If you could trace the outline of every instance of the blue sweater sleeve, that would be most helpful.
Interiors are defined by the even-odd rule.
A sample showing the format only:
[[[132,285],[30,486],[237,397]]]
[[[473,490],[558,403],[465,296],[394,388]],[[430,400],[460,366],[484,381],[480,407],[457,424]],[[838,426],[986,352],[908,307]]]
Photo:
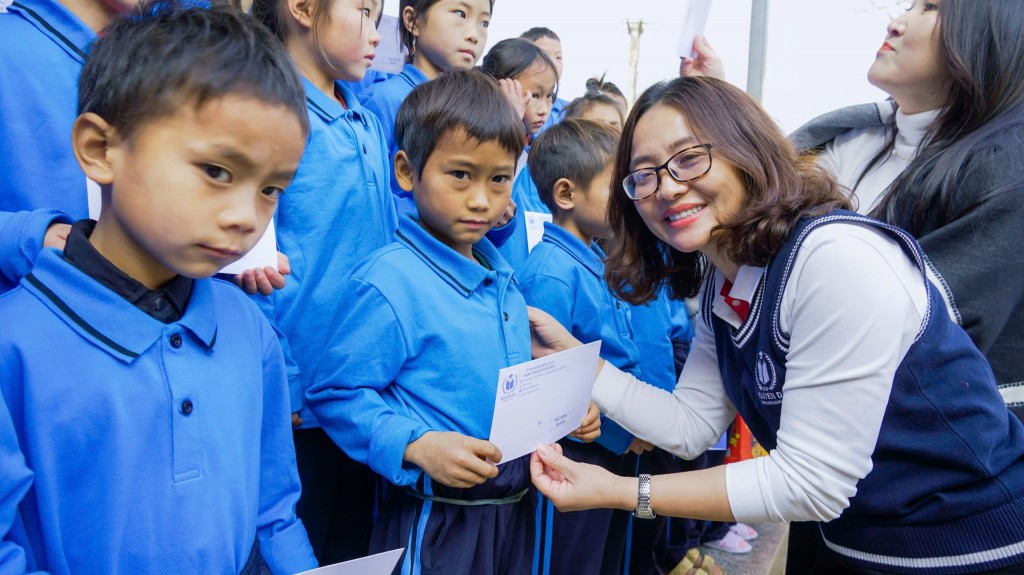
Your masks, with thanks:
[[[291,427],[291,416],[287,408],[287,393],[282,352],[268,325],[265,332],[264,366],[263,421],[260,446],[260,462],[259,505],[257,529],[261,553],[273,573],[295,573],[311,569],[317,566],[305,529],[295,513],[295,508],[300,492]]]
[[[288,388],[288,399],[291,413],[296,413],[302,410],[304,403],[304,398],[302,386],[300,379],[300,370],[297,362],[293,359],[287,337],[277,326],[274,308],[274,296],[254,295],[253,298],[262,312],[273,328],[278,340],[283,355]]]
[[[17,285],[21,278],[28,274],[43,246],[44,237],[49,226],[54,222],[73,223],[73,219],[58,210],[41,209],[42,210],[14,212],[0,212],[0,293],[7,291]]]
[[[29,490],[32,482],[32,473],[28,468],[19,446],[16,433],[6,403],[0,397],[0,467],[3,471],[0,475],[0,575],[24,574],[28,568],[25,548],[18,542],[14,532],[19,510],[19,505]]]
[[[387,299],[372,285],[358,278],[350,278],[338,298],[351,303],[340,310],[336,328],[323,354],[329,363],[322,363],[307,394],[309,406],[328,435],[352,458],[367,465],[390,482],[399,485],[413,484],[420,476],[423,470],[403,461],[406,447],[430,430],[424,423],[400,413],[386,402],[382,394],[395,380],[409,356],[399,319]]]

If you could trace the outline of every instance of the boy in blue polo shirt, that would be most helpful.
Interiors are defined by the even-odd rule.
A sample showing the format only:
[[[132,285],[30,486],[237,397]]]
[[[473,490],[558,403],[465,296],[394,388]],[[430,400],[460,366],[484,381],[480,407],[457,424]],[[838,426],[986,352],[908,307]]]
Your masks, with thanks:
[[[602,340],[602,356],[619,368],[639,375],[639,352],[633,341],[629,305],[613,296],[604,278],[604,254],[593,240],[609,236],[606,214],[613,158],[619,135],[613,128],[587,120],[569,119],[548,128],[536,138],[528,158],[529,168],[542,201],[550,208],[554,221],[546,223],[543,239],[531,252],[522,271],[521,290],[528,304],[548,312],[582,341]],[[627,518],[608,509],[573,513],[559,513],[550,502],[542,497],[538,508],[539,532],[545,535],[537,540],[537,574],[614,573],[618,569],[625,547]],[[578,458],[622,474],[627,451],[639,453],[651,447],[608,419],[602,423],[601,435],[593,445],[562,439],[563,450]],[[603,554],[596,549],[594,542],[604,542]]]
[[[332,439],[356,460],[365,462],[392,484],[374,529],[371,552],[406,547],[401,573],[419,573],[424,567],[435,573],[521,574],[530,572],[533,520],[527,456],[505,463],[499,450],[485,438],[489,436],[499,369],[531,359],[530,334],[526,306],[506,261],[484,235],[500,218],[511,193],[516,161],[525,139],[522,122],[494,80],[475,70],[452,70],[414,89],[400,108],[395,128],[400,147],[395,159],[395,174],[404,190],[413,192],[419,220],[403,216],[394,242],[365,258],[338,294],[347,304],[336,320],[336,332],[324,351],[329,357],[306,396],[313,412]]]
[[[26,491],[24,473],[0,478],[0,522],[5,548],[0,569],[77,573],[261,573],[295,573],[316,565],[294,507],[298,496],[283,359],[275,334],[254,304],[233,285],[208,278],[247,251],[262,234],[301,157],[308,129],[302,86],[285,52],[267,31],[235,9],[183,10],[166,7],[148,8],[112,24],[93,47],[83,69],[71,145],[84,173],[101,186],[105,206],[99,221],[81,220],[71,229],[64,252],[44,249],[18,287],[1,296],[0,391],[32,482]],[[5,438],[2,451],[9,461],[10,442]]]

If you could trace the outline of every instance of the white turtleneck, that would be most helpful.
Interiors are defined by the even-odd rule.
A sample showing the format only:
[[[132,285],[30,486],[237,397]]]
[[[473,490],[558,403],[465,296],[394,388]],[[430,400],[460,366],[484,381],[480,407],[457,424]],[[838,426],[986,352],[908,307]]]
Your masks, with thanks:
[[[929,127],[941,110],[937,109],[909,115],[897,110],[895,119],[897,134],[893,152],[866,174],[858,186],[853,189],[858,177],[870,161],[886,143],[888,136],[887,127],[881,127],[853,130],[839,136],[827,145],[819,160],[833,171],[840,184],[852,191],[857,204],[856,209],[860,214],[868,214],[878,202],[882,193],[905,169],[916,155]]]

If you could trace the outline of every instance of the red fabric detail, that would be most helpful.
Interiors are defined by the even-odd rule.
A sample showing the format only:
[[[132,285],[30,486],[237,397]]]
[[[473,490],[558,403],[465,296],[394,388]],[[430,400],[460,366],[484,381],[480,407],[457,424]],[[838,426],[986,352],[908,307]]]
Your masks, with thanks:
[[[740,317],[741,321],[746,321],[748,315],[750,310],[750,303],[744,300],[738,298],[734,298],[730,296],[732,284],[729,280],[725,280],[721,289],[720,294],[733,311]]]

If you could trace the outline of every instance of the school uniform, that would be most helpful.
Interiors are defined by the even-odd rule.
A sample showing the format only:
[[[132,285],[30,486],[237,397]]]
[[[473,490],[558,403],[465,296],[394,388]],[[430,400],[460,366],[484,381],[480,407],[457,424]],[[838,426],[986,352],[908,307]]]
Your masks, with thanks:
[[[409,62],[403,68],[402,72],[383,82],[377,83],[365,89],[359,96],[362,105],[376,116],[383,128],[388,158],[391,165],[391,188],[399,214],[416,213],[411,193],[401,189],[394,176],[393,159],[399,148],[395,135],[395,125],[399,109],[402,103],[415,87],[428,81],[427,76]]]
[[[519,159],[518,170],[513,183],[512,199],[516,204],[516,211],[512,220],[505,226],[501,228],[496,228],[489,233],[489,238],[500,230],[502,234],[502,242],[494,242],[503,257],[514,271],[521,271],[525,265],[530,252],[529,248],[526,215],[526,211],[535,211],[525,206],[532,204],[528,196],[532,193],[536,198],[536,188],[530,175],[526,161],[529,146]]]
[[[355,94],[358,99],[365,91],[376,84],[384,82],[393,77],[393,74],[372,69],[368,69],[361,81],[340,81]]]
[[[907,232],[846,211],[802,220],[766,268],[741,267],[730,287],[716,270],[709,274],[702,291],[702,312],[693,349],[673,396],[634,385],[605,367],[595,384],[594,400],[632,429],[685,456],[707,447],[738,410],[770,455],[726,466],[726,486],[733,515],[740,521],[818,521],[819,553],[813,572],[830,573],[838,569],[900,573],[975,573],[1024,563],[1024,426],[1002,405],[991,369],[967,336],[945,313],[938,289],[925,278],[925,257]]]
[[[56,0],[17,0],[0,13],[0,57],[0,145],[0,292],[13,288],[28,271],[41,248],[46,229],[54,221],[70,222],[87,216],[86,179],[71,150],[70,137],[77,110],[78,79],[88,49],[96,35],[88,26]]]
[[[325,438],[314,415],[304,403],[304,392],[312,385],[315,366],[320,362],[324,342],[334,329],[331,319],[338,308],[348,303],[336,293],[357,263],[365,256],[389,242],[398,222],[389,190],[388,161],[385,153],[383,132],[375,116],[362,107],[347,86],[335,84],[345,106],[304,79],[310,128],[306,149],[291,185],[279,201],[276,216],[278,249],[289,257],[292,270],[283,289],[256,298],[279,332],[288,367],[291,412],[298,412],[303,422],[295,434],[298,468],[304,486],[298,514],[307,524],[314,550],[322,562],[329,563],[357,557],[366,553],[373,510],[374,478],[365,466],[356,465]]]
[[[641,305],[631,305],[631,322],[636,346],[640,351],[639,362],[644,381],[661,389],[670,391],[675,387],[677,378],[676,363],[676,349],[681,344],[688,344],[692,336],[692,328],[683,302],[669,299],[668,289],[663,288],[656,299]],[[620,573],[644,575],[671,571],[684,557],[688,549],[700,544],[690,545],[691,533],[699,533],[705,522],[659,516],[651,520],[634,518],[629,512],[620,512],[626,515],[626,546]],[[691,462],[679,459],[658,446],[642,455],[628,454],[624,472],[637,476],[642,473],[653,474],[671,473],[696,469]]]
[[[531,359],[530,338],[526,307],[506,262],[485,237],[474,248],[474,262],[438,241],[411,218],[403,217],[394,242],[365,258],[335,296],[347,304],[338,311],[333,332],[307,400],[328,434],[357,461],[364,462],[393,485],[374,527],[372,552],[406,546],[401,573],[528,573],[532,539],[532,507],[525,495],[530,485],[527,456],[500,464],[498,477],[468,490],[451,489],[429,479],[420,468],[402,461],[407,446],[430,431],[452,431],[484,440],[489,436],[499,369]],[[499,503],[479,505],[465,503],[494,498]]]
[[[188,305],[180,319],[165,324],[65,260],[54,250],[44,250],[19,287],[0,296],[0,313],[6,320],[0,339],[5,374],[0,389],[34,482],[21,499],[10,539],[22,543],[28,570],[45,570],[51,573],[256,572],[264,561],[274,573],[292,573],[316,566],[304,529],[293,510],[300,491],[292,451],[283,359],[274,332],[250,301],[233,285],[213,279],[191,281]],[[9,506],[0,515],[10,517]]]
[[[546,222],[544,236],[530,255],[522,271],[521,288],[528,304],[548,312],[577,338],[585,342],[602,340],[601,354],[607,361],[636,376],[640,375],[639,361],[640,353],[634,342],[630,319],[630,306],[613,295],[604,279],[604,255],[596,245],[588,245],[556,224]],[[568,513],[559,513],[548,499],[538,496],[538,524],[534,571],[540,574],[579,573],[617,573],[622,560],[628,523],[626,516],[607,509]],[[632,472],[624,468],[628,458],[624,455],[634,437],[613,421],[605,418],[602,422],[602,435],[593,443],[583,443],[568,437],[560,442],[567,457],[599,465],[615,473]],[[602,554],[594,546],[594,541],[605,542]]]

